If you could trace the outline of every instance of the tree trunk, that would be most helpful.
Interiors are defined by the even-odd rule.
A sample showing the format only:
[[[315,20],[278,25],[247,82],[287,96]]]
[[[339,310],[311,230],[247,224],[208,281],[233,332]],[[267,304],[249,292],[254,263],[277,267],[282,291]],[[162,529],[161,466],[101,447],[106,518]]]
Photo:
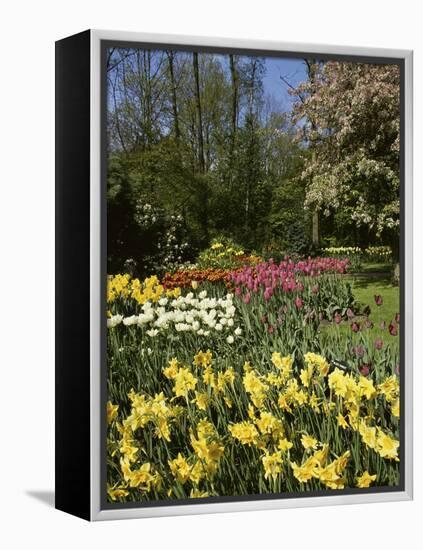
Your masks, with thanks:
[[[231,137],[229,159],[229,172],[230,184],[232,184],[233,173],[234,157],[235,146],[236,140],[237,124],[238,116],[238,78],[234,56],[233,54],[230,54],[229,57],[231,77],[232,98],[231,113]]]
[[[201,173],[205,173],[204,146],[203,139],[202,116],[201,104],[200,89],[199,77],[198,56],[198,52],[193,52],[193,64],[195,84],[195,94],[197,117],[198,154],[198,158],[199,166]]]
[[[174,122],[174,127],[175,137],[177,141],[179,141],[180,135],[179,123],[178,116],[177,99],[176,90],[176,85],[174,73],[174,52],[170,50],[167,53],[169,69],[170,80],[171,84],[172,106]]]
[[[318,247],[319,245],[319,217],[318,212],[316,209],[313,213],[312,218],[312,242],[314,246]]]
[[[209,194],[207,178],[205,176],[205,161],[204,152],[203,129],[200,89],[199,75],[198,56],[198,52],[193,52],[193,64],[195,87],[195,95],[197,118],[198,153],[198,160],[199,170],[202,175],[201,181],[202,187],[202,217],[201,215],[203,230],[203,235],[205,244],[208,244],[209,237],[208,228],[208,208]]]

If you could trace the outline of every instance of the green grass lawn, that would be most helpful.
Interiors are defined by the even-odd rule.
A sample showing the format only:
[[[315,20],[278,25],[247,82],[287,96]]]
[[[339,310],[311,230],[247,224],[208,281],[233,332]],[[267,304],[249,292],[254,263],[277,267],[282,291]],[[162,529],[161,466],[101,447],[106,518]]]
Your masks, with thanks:
[[[371,310],[369,317],[375,324],[379,324],[384,320],[388,325],[391,320],[395,318],[395,314],[399,311],[399,287],[392,284],[389,276],[371,277],[357,276],[351,277],[351,281],[354,297],[361,306],[369,306]],[[383,303],[380,307],[376,305],[374,295],[381,295],[383,299]]]
[[[351,284],[354,297],[359,307],[355,309],[358,314],[356,321],[362,325],[366,317],[362,315],[363,307],[370,306],[370,313],[368,317],[374,324],[374,328],[369,334],[371,340],[373,341],[379,338],[389,342],[392,338],[397,338],[390,335],[388,329],[389,323],[394,319],[397,312],[399,312],[399,286],[393,285],[391,281],[391,277],[390,273],[378,273],[380,274],[353,275],[347,276]],[[352,336],[351,327],[351,321],[343,321],[338,328],[334,323],[324,326],[322,330],[333,331],[339,330],[347,337]],[[383,302],[381,306],[376,305],[374,295],[382,295]],[[385,329],[381,328],[381,322],[385,322]]]

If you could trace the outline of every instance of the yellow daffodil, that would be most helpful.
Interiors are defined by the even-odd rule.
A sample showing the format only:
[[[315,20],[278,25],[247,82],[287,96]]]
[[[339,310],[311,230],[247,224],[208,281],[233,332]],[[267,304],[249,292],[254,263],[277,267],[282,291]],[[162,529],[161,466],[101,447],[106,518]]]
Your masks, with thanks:
[[[301,442],[305,450],[313,449],[316,449],[318,444],[318,440],[313,437],[307,434],[304,434],[301,438]]]
[[[283,471],[281,467],[283,463],[282,455],[281,451],[277,451],[273,453],[267,453],[262,457],[262,461],[265,473],[265,479],[272,477],[275,481],[278,475]]]
[[[372,475],[371,476],[367,470],[362,474],[362,475],[356,478],[357,481],[356,486],[360,488],[368,488],[371,484],[373,482],[376,480],[376,474]]]
[[[111,401],[107,401],[107,420],[108,424],[111,424],[113,420],[117,417],[119,406],[120,405],[113,405]]]

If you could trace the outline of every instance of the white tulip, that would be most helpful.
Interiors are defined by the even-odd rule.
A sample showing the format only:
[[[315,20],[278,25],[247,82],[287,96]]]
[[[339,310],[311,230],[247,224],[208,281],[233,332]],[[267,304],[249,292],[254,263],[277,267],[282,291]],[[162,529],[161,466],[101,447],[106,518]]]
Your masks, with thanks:
[[[229,335],[226,339],[227,343],[231,344],[234,343],[234,337],[231,335]]]
[[[138,317],[134,315],[131,316],[123,319],[123,324],[126,326],[130,326],[138,323]]]
[[[109,328],[113,328],[121,323],[123,318],[122,315],[115,315],[110,318],[107,319],[107,327]]]

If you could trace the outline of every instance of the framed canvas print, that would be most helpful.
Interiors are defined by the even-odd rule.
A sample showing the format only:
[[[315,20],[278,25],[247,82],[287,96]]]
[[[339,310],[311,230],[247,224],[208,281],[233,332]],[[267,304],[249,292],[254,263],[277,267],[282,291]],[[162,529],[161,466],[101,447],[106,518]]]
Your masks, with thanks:
[[[412,52],[404,51],[90,30],[56,42],[56,508],[91,520],[412,499]]]

